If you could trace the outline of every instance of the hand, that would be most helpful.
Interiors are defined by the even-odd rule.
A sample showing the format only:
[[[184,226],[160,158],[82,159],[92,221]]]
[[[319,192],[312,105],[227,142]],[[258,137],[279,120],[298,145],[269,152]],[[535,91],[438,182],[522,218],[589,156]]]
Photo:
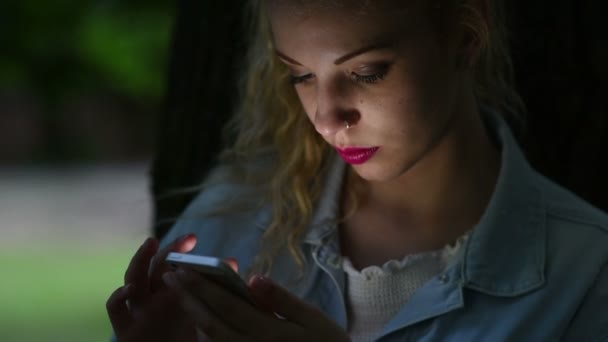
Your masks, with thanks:
[[[175,241],[158,253],[158,240],[150,238],[145,241],[135,254],[131,261],[125,274],[125,286],[118,289],[111,295],[106,304],[107,310],[115,333],[119,341],[196,341],[196,334],[193,323],[181,307],[176,292],[165,287],[161,276],[170,269],[164,260],[169,252],[175,251],[184,253],[193,249],[196,243],[196,237],[192,235],[187,235]]]
[[[164,277],[166,283],[180,295],[184,310],[188,312],[199,328],[211,339],[216,342],[231,341],[349,341],[350,339],[343,329],[317,309],[299,299],[267,278],[259,276],[253,277],[249,283],[250,291],[257,303],[256,307],[200,275],[187,270],[180,270],[174,273],[167,273]]]
[[[198,340],[197,334],[194,323],[179,304],[179,298],[174,291],[162,291],[149,298],[145,305],[139,308],[137,314],[130,310],[127,301],[135,296],[136,290],[133,285],[127,285],[116,290],[107,301],[107,310],[118,342],[150,342],[183,341],[193,342]]]

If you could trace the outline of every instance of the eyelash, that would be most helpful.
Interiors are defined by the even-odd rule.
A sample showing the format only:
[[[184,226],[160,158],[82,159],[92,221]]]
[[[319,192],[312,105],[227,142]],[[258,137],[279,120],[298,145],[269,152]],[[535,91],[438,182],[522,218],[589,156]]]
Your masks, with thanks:
[[[351,73],[351,76],[355,81],[364,83],[369,84],[374,84],[379,82],[380,81],[384,80],[385,77],[387,73],[386,71],[382,71],[382,72],[370,75],[359,75],[355,73]]]
[[[387,74],[387,70],[384,70],[378,73],[369,75],[359,75],[353,72],[350,74],[351,78],[357,82],[369,84],[374,84],[384,80]],[[296,76],[292,75],[290,79],[290,84],[296,85],[307,81],[313,77],[312,73],[300,76]]]
[[[296,76],[294,75],[290,76],[290,82],[292,85],[296,85],[300,83],[302,83],[312,78],[313,77],[312,74],[307,74],[305,75],[300,76]]]

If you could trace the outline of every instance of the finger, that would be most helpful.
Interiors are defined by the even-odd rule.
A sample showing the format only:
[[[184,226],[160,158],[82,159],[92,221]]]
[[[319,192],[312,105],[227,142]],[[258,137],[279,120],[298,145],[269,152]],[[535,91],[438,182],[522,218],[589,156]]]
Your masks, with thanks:
[[[198,327],[195,328],[196,334],[196,341],[199,342],[213,342],[204,332],[203,330]]]
[[[142,312],[140,317],[136,319],[125,335],[125,340],[132,341],[144,341],[148,342],[163,341],[192,341],[196,335],[194,328],[194,323],[183,309],[179,301],[180,297],[175,291],[162,291],[154,294],[150,299]]]
[[[232,257],[227,257],[229,258],[224,259],[224,263],[225,261],[234,271],[238,273],[238,261],[236,258]]]
[[[158,241],[153,238],[147,238],[139,248],[131,260],[125,274],[124,278],[125,284],[134,284],[140,293],[148,290],[148,272],[150,261],[158,249]]]
[[[195,247],[197,240],[195,234],[187,234],[177,239],[168,245],[159,252],[156,255],[153,260],[149,271],[150,273],[150,280],[153,292],[163,287],[162,276],[164,273],[170,270],[165,260],[167,256],[170,252],[186,253],[190,251]]]
[[[133,320],[126,303],[127,298],[132,294],[134,288],[132,284],[121,287],[115,290],[106,302],[106,307],[113,330],[118,337],[123,335],[127,331],[129,326],[131,326]]]
[[[264,307],[293,322],[303,326],[310,326],[312,322],[319,321],[319,317],[324,317],[323,313],[315,307],[309,304],[304,302],[283,288],[279,286],[266,277],[259,275],[254,275],[249,282],[250,292],[257,303]]]
[[[257,300],[265,303],[277,314],[300,330],[297,336],[303,336],[306,331],[324,336],[318,340],[337,341],[350,341],[349,335],[345,333],[344,329],[328,317],[321,311],[315,307],[303,301],[285,289],[279,286],[264,276],[257,275],[252,278],[250,282],[250,288],[252,296]],[[299,330],[291,326],[291,332],[287,335],[291,335]],[[308,336],[301,340],[311,340]]]
[[[260,337],[267,334],[269,329],[264,329],[263,327],[273,326],[277,320],[274,316],[255,308],[251,303],[217,284],[195,273],[183,270],[172,273],[166,273],[165,278],[171,287],[187,294],[202,306],[206,307],[213,316],[225,323],[233,330],[246,336],[253,337]]]
[[[248,285],[250,289],[250,294],[252,298],[255,302],[257,308],[267,313],[272,315],[277,316],[271,305],[270,301],[266,298],[258,295],[257,296],[252,292],[251,287],[254,285],[252,284],[255,280],[257,276],[253,276],[248,280]]]
[[[179,293],[180,298],[180,302],[184,311],[188,313],[191,319],[193,319],[198,329],[198,336],[205,340],[211,340],[215,342],[230,341],[246,341],[246,337],[215,314],[198,298],[189,292],[181,282],[175,273],[167,273],[163,276],[163,280],[174,290]]]
[[[206,341],[222,342],[224,341],[228,342],[237,341],[248,341],[254,339],[247,338],[215,315],[211,314],[210,311],[198,310],[198,313],[188,311],[196,321],[197,326],[203,334],[203,340]]]

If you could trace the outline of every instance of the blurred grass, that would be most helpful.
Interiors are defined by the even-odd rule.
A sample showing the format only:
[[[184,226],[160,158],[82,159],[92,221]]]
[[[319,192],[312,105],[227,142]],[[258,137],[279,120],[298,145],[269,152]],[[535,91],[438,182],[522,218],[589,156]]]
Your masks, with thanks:
[[[111,327],[105,311],[105,301],[114,289],[121,285],[124,271],[133,253],[141,241],[135,241],[119,246],[110,246],[106,249],[90,249],[70,246],[68,242],[63,246],[24,246],[0,250],[0,269],[2,273],[0,280],[0,341],[6,342],[67,341],[108,341],[111,333]]]

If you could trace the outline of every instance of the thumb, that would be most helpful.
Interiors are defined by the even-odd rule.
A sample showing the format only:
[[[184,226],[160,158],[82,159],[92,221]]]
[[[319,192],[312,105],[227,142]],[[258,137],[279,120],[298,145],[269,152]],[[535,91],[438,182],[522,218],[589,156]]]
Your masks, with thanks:
[[[238,265],[238,261],[236,258],[232,257],[228,257],[224,259],[224,263],[225,261],[234,271],[238,273],[238,269],[239,269]]]
[[[249,282],[250,291],[256,302],[265,309],[293,322],[302,325],[311,325],[311,322],[317,321],[319,317],[324,316],[318,309],[306,303],[282,287],[276,284],[268,278],[260,275],[254,275]]]

